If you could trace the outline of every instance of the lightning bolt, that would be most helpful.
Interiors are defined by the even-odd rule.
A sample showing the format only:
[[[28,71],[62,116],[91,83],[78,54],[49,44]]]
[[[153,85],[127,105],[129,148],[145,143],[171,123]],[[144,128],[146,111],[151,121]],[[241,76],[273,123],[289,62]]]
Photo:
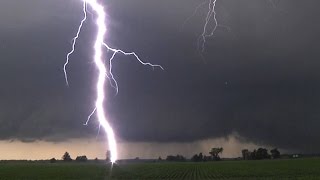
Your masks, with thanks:
[[[202,34],[199,36],[198,41],[198,49],[202,52],[206,51],[205,50],[205,46],[207,39],[213,36],[218,28],[219,27],[221,27],[227,29],[229,32],[230,30],[231,29],[227,26],[219,24],[217,18],[216,8],[217,0],[208,0],[204,2],[203,2],[197,6],[193,14],[188,18],[186,20],[183,25],[184,26],[196,13],[200,7],[207,3],[208,3],[208,9],[203,28]],[[268,0],[270,4],[271,4],[273,8],[276,8],[280,0],[277,3],[272,0]],[[213,19],[214,26],[211,31],[209,28],[209,24]]]
[[[205,50],[205,46],[207,39],[213,36],[218,28],[218,27],[222,27],[227,29],[229,32],[230,28],[229,27],[222,25],[219,24],[217,18],[216,8],[217,0],[205,0],[205,1],[199,4],[195,9],[192,15],[187,18],[184,22],[182,26],[182,29],[187,23],[187,22],[191,20],[196,14],[201,7],[207,4],[208,4],[208,10],[205,19],[202,32],[198,39],[198,49],[202,58],[203,58],[202,54]],[[210,31],[210,23],[213,19],[213,27]]]
[[[204,52],[205,48],[206,40],[208,37],[212,37],[217,29],[218,25],[218,20],[217,22],[216,14],[217,14],[215,10],[216,6],[216,4],[217,0],[209,0],[208,7],[209,7],[206,18],[205,19],[205,24],[204,24],[202,33],[200,37],[199,38],[198,42],[202,44],[201,47],[201,52]],[[213,19],[214,23],[214,26],[212,30],[208,33],[208,25],[211,19]]]
[[[111,126],[107,120],[105,111],[103,107],[103,103],[105,99],[105,81],[106,77],[110,80],[111,86],[115,88],[117,94],[119,90],[118,84],[112,72],[112,62],[117,54],[122,54],[128,56],[133,56],[143,65],[150,66],[153,68],[159,68],[163,70],[162,66],[149,63],[143,62],[135,52],[126,52],[120,49],[115,49],[110,46],[104,41],[107,31],[107,27],[105,22],[106,14],[104,10],[104,6],[96,0],[83,0],[83,14],[84,16],[79,26],[75,37],[73,38],[71,51],[67,54],[66,61],[64,65],[64,73],[67,86],[69,83],[67,73],[67,69],[66,69],[70,59],[70,56],[75,52],[75,48],[77,40],[81,32],[83,25],[87,18],[87,6],[88,4],[97,15],[96,23],[98,30],[94,46],[94,55],[93,59],[99,72],[98,79],[96,86],[96,90],[97,96],[94,110],[92,112],[89,116],[85,124],[89,124],[88,123],[91,117],[96,113],[101,127],[103,128],[107,135],[108,145],[111,155],[110,159],[113,164],[118,158],[117,149],[117,145],[116,141],[115,134]],[[109,68],[106,67],[103,58],[103,48],[105,48],[112,53],[111,57],[109,60]]]

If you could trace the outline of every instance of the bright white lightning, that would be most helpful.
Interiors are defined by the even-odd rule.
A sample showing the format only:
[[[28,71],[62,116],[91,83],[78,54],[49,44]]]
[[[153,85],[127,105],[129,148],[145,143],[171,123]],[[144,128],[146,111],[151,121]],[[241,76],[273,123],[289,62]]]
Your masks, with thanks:
[[[206,39],[213,36],[218,26],[218,22],[216,17],[216,13],[215,9],[217,0],[209,0],[209,9],[207,13],[206,19],[205,20],[205,24],[204,24],[202,33],[200,37],[199,38],[199,43],[201,43],[201,51],[204,52],[205,48]],[[208,33],[209,30],[208,29],[209,22],[211,21],[212,18],[214,22],[214,26],[212,30]]]
[[[67,73],[66,68],[68,64],[70,59],[69,60],[71,53],[72,55],[75,50],[75,48],[76,42],[79,37],[83,24],[86,21],[87,17],[86,4],[85,1],[83,4],[83,8],[84,18],[82,19],[77,32],[75,37],[73,38],[72,43],[72,50],[67,54],[66,61],[64,65],[64,73],[67,86],[68,85],[69,85]]]
[[[202,51],[200,52],[204,52],[205,50],[205,46],[207,39],[208,38],[212,37],[215,33],[218,27],[222,27],[227,29],[229,32],[230,28],[229,27],[222,25],[219,24],[217,19],[216,6],[217,0],[206,0],[206,1],[202,3],[197,7],[192,15],[186,20],[184,24],[192,18],[196,13],[201,6],[207,3],[208,3],[208,11],[205,20],[202,33],[198,40],[198,49]],[[277,7],[276,3],[272,0],[268,0],[274,9],[275,8]],[[210,29],[209,31],[209,24],[211,21],[212,20],[213,20],[214,26],[211,31]],[[277,2],[279,3],[280,0]],[[201,43],[201,47],[200,45]]]
[[[92,112],[88,117],[88,119],[85,124],[89,124],[88,123],[92,115],[95,113],[97,114],[98,120],[101,126],[105,131],[107,135],[108,143],[111,155],[110,159],[113,164],[118,158],[115,134],[110,124],[108,123],[103,106],[103,104],[105,97],[105,83],[106,75],[115,84],[111,86],[115,88],[118,94],[118,84],[113,75],[112,70],[112,62],[116,54],[120,53],[124,55],[130,55],[134,56],[141,64],[146,65],[153,67],[158,67],[164,69],[159,65],[154,65],[150,63],[145,63],[138,57],[136,53],[132,52],[126,52],[122,50],[113,48],[106,43],[104,41],[107,30],[105,21],[106,13],[105,13],[103,5],[98,3],[97,0],[83,0],[83,9],[84,17],[81,22],[76,35],[73,39],[72,45],[72,49],[67,55],[67,59],[64,65],[64,69],[65,77],[67,85],[69,84],[67,76],[66,68],[69,62],[69,58],[71,54],[75,51],[75,45],[81,31],[83,24],[87,18],[87,4],[90,5],[93,10],[97,16],[96,23],[98,28],[98,32],[96,38],[94,46],[94,61],[99,71],[98,80],[96,87],[97,97],[94,110]],[[103,50],[104,46],[108,51],[112,52],[112,56],[109,60],[109,69],[107,70],[103,60]]]
[[[204,52],[205,48],[205,43],[206,45],[207,38],[212,37],[216,31],[218,27],[223,27],[229,29],[228,27],[221,25],[219,25],[216,15],[217,15],[216,11],[215,11],[217,0],[205,0],[205,1],[199,4],[195,9],[192,15],[185,20],[182,26],[182,28],[184,27],[187,22],[191,20],[192,17],[194,17],[199,9],[206,4],[208,4],[208,9],[207,14],[205,19],[205,23],[204,23],[202,32],[198,39],[198,49],[200,52]],[[213,19],[214,23],[212,30],[210,30],[210,23]]]

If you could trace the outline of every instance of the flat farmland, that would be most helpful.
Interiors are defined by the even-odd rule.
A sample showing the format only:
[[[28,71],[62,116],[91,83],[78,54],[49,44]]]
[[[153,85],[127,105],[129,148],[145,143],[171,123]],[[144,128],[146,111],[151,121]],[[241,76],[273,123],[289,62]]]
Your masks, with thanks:
[[[65,163],[61,162],[53,163],[40,162],[36,163],[18,162],[6,162],[0,163],[0,180],[44,180],[42,179],[50,180],[66,179],[89,180],[114,179],[202,179],[287,179],[320,179],[320,158],[309,158],[307,159],[270,160],[250,161],[230,161],[208,162],[195,163],[191,162],[177,163],[162,162],[138,163],[131,163],[117,164],[112,167],[103,163],[85,162],[87,163]]]

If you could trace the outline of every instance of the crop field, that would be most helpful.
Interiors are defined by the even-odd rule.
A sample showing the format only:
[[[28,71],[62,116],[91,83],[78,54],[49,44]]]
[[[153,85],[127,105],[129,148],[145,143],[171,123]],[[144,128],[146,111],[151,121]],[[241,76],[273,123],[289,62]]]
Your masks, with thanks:
[[[3,180],[30,180],[56,180],[60,179],[89,180],[118,179],[204,179],[320,179],[320,159],[316,158],[308,159],[274,160],[252,161],[228,161],[195,163],[191,162],[179,163],[157,162],[143,163],[131,163],[114,165],[111,171],[111,166],[101,163],[88,162],[86,163],[65,163],[61,162],[55,163],[20,163],[16,162],[0,163],[0,179]]]

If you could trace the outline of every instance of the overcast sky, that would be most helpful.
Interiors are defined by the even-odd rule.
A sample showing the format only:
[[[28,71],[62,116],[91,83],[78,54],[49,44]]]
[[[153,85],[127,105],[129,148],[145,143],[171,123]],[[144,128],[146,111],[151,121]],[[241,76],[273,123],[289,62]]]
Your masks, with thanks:
[[[302,1],[294,0],[273,1],[276,6],[266,0],[218,0],[216,8],[218,23],[229,28],[218,28],[213,38],[208,39],[202,59],[197,48],[197,40],[203,27],[207,6],[199,9],[198,13],[185,24],[184,22],[202,1],[198,0],[110,0],[104,2],[108,16],[108,36],[106,40],[114,47],[136,52],[145,61],[162,65],[166,70],[153,69],[139,64],[133,57],[117,56],[114,62],[114,74],[119,84],[119,94],[115,95],[114,88],[107,86],[108,97],[105,106],[107,115],[119,139],[132,143],[142,142],[169,143],[186,143],[215,138],[223,138],[235,133],[246,141],[286,149],[293,149],[305,152],[320,152],[319,138],[320,118],[320,43],[319,2],[315,0]],[[94,117],[87,127],[82,125],[94,107],[96,77],[97,73],[92,57],[96,28],[93,20],[95,16],[89,16],[68,67],[70,87],[65,86],[63,70],[66,55],[71,47],[71,41],[82,17],[82,3],[77,0],[1,0],[0,8],[0,139],[7,141],[16,140],[31,143],[38,140],[52,142],[63,142],[75,138],[92,138],[96,136],[99,125]]]

